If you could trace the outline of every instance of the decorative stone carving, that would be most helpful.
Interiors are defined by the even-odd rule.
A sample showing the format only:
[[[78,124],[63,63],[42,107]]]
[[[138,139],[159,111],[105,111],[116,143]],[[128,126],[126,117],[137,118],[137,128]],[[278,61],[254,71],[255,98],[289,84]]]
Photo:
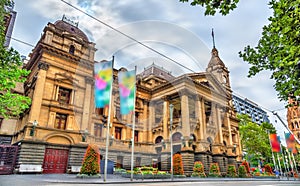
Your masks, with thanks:
[[[48,63],[40,62],[39,61],[38,68],[46,71],[48,70],[50,65]]]

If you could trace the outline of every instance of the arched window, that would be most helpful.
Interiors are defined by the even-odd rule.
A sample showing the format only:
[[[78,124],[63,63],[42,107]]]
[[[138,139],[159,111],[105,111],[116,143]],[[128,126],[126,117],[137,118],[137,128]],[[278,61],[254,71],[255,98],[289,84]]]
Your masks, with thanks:
[[[155,140],[155,144],[157,144],[162,143],[160,142],[164,139],[163,138],[162,136],[158,136]]]
[[[294,129],[294,123],[292,121],[291,124],[292,129]]]
[[[75,51],[75,49],[74,45],[70,45],[69,49],[69,53],[73,55],[74,55]]]

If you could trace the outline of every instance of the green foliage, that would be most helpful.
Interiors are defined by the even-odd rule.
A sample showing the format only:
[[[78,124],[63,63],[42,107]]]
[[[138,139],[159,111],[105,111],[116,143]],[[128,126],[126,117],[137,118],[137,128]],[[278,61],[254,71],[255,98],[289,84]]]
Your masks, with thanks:
[[[100,173],[100,154],[98,149],[96,145],[89,145],[86,151],[83,161],[82,166],[80,172],[80,174],[91,175],[96,175]]]
[[[267,164],[263,167],[265,168],[265,172],[269,175],[272,175],[273,173],[271,166],[268,164]]]
[[[249,161],[256,161],[260,158],[258,157],[263,157],[268,160],[271,160],[272,156],[271,151],[271,147],[270,145],[268,131],[271,133],[272,132],[276,133],[276,130],[272,124],[268,123],[263,123],[260,125],[257,124],[252,122],[249,116],[244,114],[240,114],[237,116],[240,121],[239,124],[239,129],[242,147],[243,151],[247,152],[247,156],[253,158],[253,159]]]
[[[248,162],[247,161],[243,161],[242,164],[244,167],[245,165],[246,173],[249,174],[250,172],[250,167]]]
[[[226,15],[229,14],[230,11],[236,8],[239,1],[240,0],[223,0],[225,1],[219,0],[192,0],[190,4],[193,6],[199,5],[200,6],[205,7],[205,15],[215,15],[215,14],[218,10],[222,15]],[[180,0],[180,2],[189,2],[189,0]]]
[[[228,165],[227,173],[227,177],[237,177],[237,174],[235,165]]]
[[[209,172],[209,176],[212,177],[220,177],[221,176],[220,171],[220,169],[218,163],[212,163],[210,166]]]
[[[194,162],[194,164],[192,176],[195,177],[206,177],[206,175],[204,171],[204,167],[201,161],[198,161]]]
[[[250,78],[263,70],[269,70],[272,72],[271,79],[275,79],[275,88],[278,93],[278,97],[282,100],[287,100],[289,95],[292,94],[296,97],[299,97],[300,93],[300,63],[299,65],[300,57],[300,6],[299,8],[300,0],[270,0],[269,4],[273,10],[273,15],[269,19],[269,24],[263,27],[262,36],[256,47],[251,47],[249,46],[245,47],[243,52],[239,52],[240,57],[241,57],[251,65],[248,75]]]
[[[238,171],[238,177],[243,178],[247,177],[247,174],[246,169],[244,165],[240,165]]]
[[[3,46],[5,39],[3,22],[4,18],[5,12],[4,6],[11,2],[8,0],[0,0],[1,11],[0,12],[0,33],[1,31],[0,40],[0,98],[0,115],[6,118],[18,116],[21,113],[28,108],[31,103],[30,98],[24,96],[14,92],[15,87],[18,82],[23,83],[26,79],[26,77],[30,72],[22,68],[22,61],[20,56],[18,52],[11,48],[7,49]]]
[[[183,175],[184,173],[183,167],[182,156],[181,154],[174,154],[173,157],[173,165],[174,173],[172,174],[177,175]]]

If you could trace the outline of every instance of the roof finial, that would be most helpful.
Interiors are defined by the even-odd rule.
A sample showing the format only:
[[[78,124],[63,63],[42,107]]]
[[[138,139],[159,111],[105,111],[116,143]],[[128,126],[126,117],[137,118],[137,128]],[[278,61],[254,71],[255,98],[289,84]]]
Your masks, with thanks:
[[[215,44],[214,31],[212,27],[212,34],[213,44],[213,48],[215,48]]]

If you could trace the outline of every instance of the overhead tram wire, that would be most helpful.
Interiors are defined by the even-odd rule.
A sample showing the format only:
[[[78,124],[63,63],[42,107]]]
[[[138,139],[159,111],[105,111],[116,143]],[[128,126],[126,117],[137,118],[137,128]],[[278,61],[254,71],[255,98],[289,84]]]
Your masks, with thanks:
[[[167,59],[188,70],[194,73],[196,72],[190,68],[189,68],[185,66],[173,59],[164,54],[149,46],[141,42],[129,35],[121,31],[106,23],[95,17],[80,9],[70,3],[66,2],[65,0],[61,0],[62,2],[75,9],[86,15],[102,24],[113,30],[135,42],[154,52]]]
[[[9,38],[13,40],[26,45],[34,48],[35,46],[34,45],[24,41],[17,39],[16,38],[7,36]]]

